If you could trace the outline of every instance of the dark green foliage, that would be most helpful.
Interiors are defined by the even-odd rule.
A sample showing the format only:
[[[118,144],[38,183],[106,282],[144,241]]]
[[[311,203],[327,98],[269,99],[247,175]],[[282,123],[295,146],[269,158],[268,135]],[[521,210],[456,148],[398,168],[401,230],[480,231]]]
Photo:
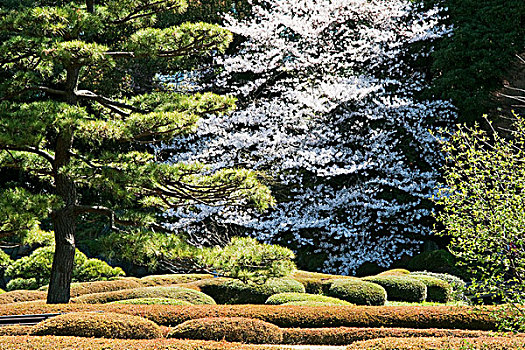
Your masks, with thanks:
[[[443,38],[433,54],[434,89],[442,98],[451,99],[460,112],[460,116],[463,121],[479,120],[482,115],[490,106],[490,93],[502,87],[502,80],[512,61],[516,59],[515,54],[522,53],[525,47],[525,2],[521,0],[424,0],[428,3],[437,3],[448,8],[449,21],[455,29],[452,36]]]
[[[54,250],[53,246],[37,248],[31,255],[19,259],[13,262],[6,270],[6,277],[11,279],[7,285],[7,290],[24,289],[36,289],[49,283],[49,276],[50,276]],[[88,259],[85,254],[77,250],[75,254],[75,263],[73,271],[73,281],[81,282],[86,281],[106,280],[114,277],[125,276],[123,270],[118,267],[113,268],[103,261],[96,259]]]
[[[382,286],[386,291],[388,300],[393,301],[422,302],[426,299],[427,293],[426,285],[422,282],[414,278],[398,276],[371,276],[363,278],[363,280]]]
[[[424,271],[416,271],[411,273],[411,275],[418,276],[418,275],[434,277],[445,281],[449,283],[452,288],[452,299],[454,300],[463,301],[467,300],[464,294],[466,286],[466,282],[460,278],[456,276],[444,273],[436,273]]]
[[[443,280],[434,277],[419,275],[411,275],[411,277],[416,279],[422,282],[426,285],[427,289],[427,294],[426,301],[433,302],[446,303],[452,300],[452,288],[449,283]]]
[[[346,301],[339,299],[322,295],[317,294],[297,293],[281,293],[270,296],[266,301],[265,304],[276,305],[280,305],[293,303],[295,305],[311,305],[311,303],[316,303],[320,305],[324,303],[328,303],[332,305],[353,305]],[[305,304],[295,304],[298,302],[305,302]]]
[[[455,257],[451,253],[446,250],[441,249],[439,250],[427,251],[415,256],[408,262],[406,266],[408,270],[413,271],[419,271],[424,270],[432,272],[441,273],[451,273],[457,271],[457,268],[455,267],[456,261]]]
[[[275,294],[290,292],[297,293],[305,293],[304,285],[290,278],[277,278],[267,280],[264,284],[249,283],[245,283],[239,280],[229,280],[225,279],[207,280],[203,283],[199,285],[201,291],[213,297],[218,304],[264,304],[269,297]]]
[[[355,279],[341,279],[337,280],[331,281],[329,291],[328,289],[327,294],[333,297],[344,300],[357,305],[384,305],[387,299],[387,293],[384,288],[377,284],[376,284]]]
[[[193,304],[215,304],[215,301],[209,296],[203,293],[193,289],[178,287],[144,287],[142,288],[138,288],[90,294],[71,299],[73,303],[102,304],[122,300],[145,298],[164,298],[177,299],[187,301]]]
[[[230,342],[238,342],[258,344],[280,344],[282,340],[282,330],[278,327],[270,323],[259,320],[239,317],[226,318],[222,317],[220,318],[206,318],[187,321],[173,328],[167,337],[189,339],[214,340],[216,341],[223,340]]]
[[[301,270],[294,272],[291,278],[300,282],[304,285],[306,293],[315,294],[322,294],[327,291],[330,286],[330,281],[336,279],[351,278],[353,277],[349,277],[340,275],[334,275],[314,272],[302,271]]]

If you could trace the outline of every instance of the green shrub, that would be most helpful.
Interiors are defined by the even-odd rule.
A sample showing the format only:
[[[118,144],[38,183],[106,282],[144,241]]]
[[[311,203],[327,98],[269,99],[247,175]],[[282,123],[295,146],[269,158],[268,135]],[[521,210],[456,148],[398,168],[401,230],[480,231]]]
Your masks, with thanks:
[[[357,305],[384,305],[387,298],[387,293],[384,288],[379,285],[372,283],[359,280],[343,279],[338,279],[331,282],[330,287],[327,294],[333,297],[344,300]]]
[[[306,293],[315,294],[322,294],[327,291],[329,287],[330,281],[336,279],[357,279],[353,277],[338,275],[333,275],[313,272],[301,271],[300,270],[295,272],[290,276],[295,280],[303,284],[305,288]]]
[[[363,278],[363,280],[377,284],[383,287],[387,293],[387,299],[392,301],[424,302],[427,295],[427,289],[424,283],[414,278],[397,276],[372,276]]]
[[[390,269],[392,270],[387,270],[380,273],[376,276],[405,276],[410,274],[410,271],[405,269]]]
[[[466,288],[466,283],[460,278],[456,276],[450,274],[442,273],[436,273],[424,271],[415,271],[410,274],[415,276],[420,275],[434,277],[445,281],[449,283],[452,288],[452,296],[453,300],[464,301],[467,299],[464,293]]]
[[[184,306],[190,305],[194,305],[190,302],[185,300],[166,298],[139,298],[135,299],[129,299],[114,301],[109,304],[121,304],[142,305],[186,305]]]
[[[143,277],[139,281],[145,286],[152,286],[165,285],[180,284],[192,282],[210,278],[213,278],[213,276],[208,274],[168,274],[166,275],[152,275]]]
[[[277,279],[269,279],[264,284],[244,283],[240,280],[222,279],[207,280],[199,285],[201,291],[211,296],[220,304],[264,304],[269,297],[275,294],[290,292],[299,293],[305,293],[305,288],[301,283],[289,278],[281,278]]]
[[[31,334],[43,336],[47,335],[68,336],[89,337],[114,338],[121,339],[148,339],[159,338],[161,335],[160,327],[150,320],[136,316],[113,313],[79,312],[77,313],[70,313],[50,318],[39,323],[32,329]]]
[[[89,294],[77,297],[72,299],[71,302],[76,303],[103,304],[120,300],[146,298],[166,298],[184,300],[194,304],[215,304],[215,301],[209,296],[201,292],[192,289],[180,287],[169,287],[159,286],[157,287],[146,287],[108,292]]]
[[[434,277],[419,275],[412,275],[411,277],[421,281],[426,285],[427,289],[427,294],[426,301],[433,302],[446,303],[452,301],[452,288],[449,283],[440,279]]]
[[[6,269],[5,273],[6,277],[12,279],[8,285],[8,290],[23,289],[37,289],[42,286],[48,284],[49,280],[54,252],[54,246],[50,246],[35,249],[31,255],[16,260]],[[123,271],[120,267],[113,268],[106,263],[96,259],[89,259],[80,251],[76,250],[74,263],[73,276],[73,281],[83,281],[104,280],[124,275]]]
[[[270,323],[254,319],[238,317],[227,318],[221,317],[216,318],[206,318],[187,321],[173,328],[167,337],[176,338],[208,340],[225,340],[231,342],[240,342],[256,344],[279,344],[282,340],[282,330],[278,327]]]
[[[306,303],[329,303],[335,305],[353,305],[346,301],[332,297],[315,294],[299,293],[281,293],[270,296],[266,301],[265,304],[276,305],[288,304],[292,303],[301,302],[308,302],[303,304],[293,304],[296,305],[309,305]]]

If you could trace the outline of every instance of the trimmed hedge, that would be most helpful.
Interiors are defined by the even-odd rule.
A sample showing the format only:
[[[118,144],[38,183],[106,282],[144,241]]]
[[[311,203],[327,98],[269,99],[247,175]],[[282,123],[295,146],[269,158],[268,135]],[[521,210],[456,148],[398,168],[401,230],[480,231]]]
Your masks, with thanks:
[[[187,301],[183,300],[167,298],[139,298],[135,299],[129,299],[114,301],[109,304],[120,304],[141,305],[185,305],[183,306],[194,305]]]
[[[4,326],[0,327],[0,336],[16,336],[29,335],[31,331],[33,328],[33,326],[10,325],[9,325],[8,326]]]
[[[427,289],[424,283],[414,278],[397,276],[392,275],[388,276],[376,276],[364,277],[363,280],[377,284],[383,287],[387,293],[387,299],[391,301],[424,302],[427,296]]]
[[[160,286],[167,285],[180,284],[192,282],[207,279],[213,278],[213,276],[209,274],[167,274],[165,275],[152,275],[143,277],[138,281],[144,286]]]
[[[348,305],[346,306],[353,305],[346,301],[332,297],[317,294],[297,293],[281,293],[270,296],[266,301],[265,304],[275,305],[279,305],[288,304],[295,302],[304,302],[309,303],[313,302],[318,303],[329,303],[333,305]]]
[[[222,279],[204,280],[197,284],[201,291],[215,299],[218,304],[264,304],[267,299],[273,295],[287,292],[304,293],[305,289],[301,283],[289,278],[268,279],[264,284],[244,283],[238,280],[226,279]]]
[[[43,300],[47,298],[47,293],[42,291],[26,290],[16,290],[0,294],[0,304],[6,304],[20,302],[40,300]]]
[[[301,306],[316,307],[337,306],[342,306],[342,304],[338,303],[325,302],[319,301],[293,301],[286,303],[280,305],[285,306]]]
[[[292,273],[291,278],[301,283],[305,288],[305,292],[312,294],[321,294],[325,293],[328,289],[332,280],[337,279],[348,279],[359,280],[354,277],[338,275],[334,275],[312,272],[298,270],[293,275]]]
[[[392,270],[387,270],[376,275],[379,276],[406,276],[410,274],[410,271],[405,269],[390,269]]]
[[[278,327],[270,323],[255,319],[236,317],[227,318],[221,317],[215,318],[206,318],[187,321],[173,328],[168,335],[169,338],[176,338],[206,340],[224,340],[232,342],[239,342],[255,344],[280,344],[282,341],[282,330]]]
[[[425,350],[435,350],[439,349],[456,350],[525,350],[524,342],[522,338],[504,337],[487,337],[463,339],[461,338],[435,338],[429,337],[427,338],[386,338],[356,342],[345,349],[350,350]]]
[[[114,312],[135,315],[147,318],[160,325],[173,326],[192,319],[211,317],[242,317],[259,319],[286,328],[296,327],[307,328],[330,327],[382,327],[468,329],[473,330],[494,330],[498,328],[494,315],[495,307],[441,306],[338,306],[316,307],[293,306],[255,305],[205,305],[183,306],[157,305],[99,305],[81,304],[49,305],[45,304],[37,305],[10,304],[0,306],[0,315],[34,314],[42,313],[90,311]]]
[[[298,328],[283,328],[283,344],[296,345],[346,345],[358,341],[391,337],[397,338],[420,337],[436,337],[467,338],[488,337],[493,336],[492,332],[446,329],[424,329],[402,328],[367,328],[345,327],[339,327],[335,328],[316,328],[312,329]],[[518,336],[525,341],[525,333]]]
[[[333,280],[327,293],[330,296],[350,302],[357,305],[384,305],[387,298],[387,293],[384,288],[379,285],[372,283],[360,280],[338,279],[340,280]]]
[[[449,283],[452,288],[452,296],[454,300],[466,300],[464,293],[466,286],[466,282],[459,277],[450,274],[444,273],[436,273],[425,271],[416,271],[411,273],[411,277],[419,275],[434,277],[445,281]]]
[[[419,275],[414,275],[410,277],[421,281],[426,285],[427,289],[427,294],[426,301],[433,302],[446,303],[452,301],[452,288],[449,283],[443,280],[434,277]]]
[[[126,339],[148,339],[159,338],[161,335],[160,327],[150,320],[141,317],[116,313],[76,312],[61,315],[44,320],[32,328],[31,335],[36,335],[43,336],[47,335],[68,336],[109,338]]]
[[[180,287],[167,287],[162,286],[158,287],[146,287],[114,291],[105,293],[97,293],[80,296],[71,300],[72,303],[103,304],[120,300],[146,298],[167,298],[183,300],[187,301],[193,304],[215,304],[215,301],[209,296],[201,292],[192,289]]]
[[[278,350],[284,348],[259,345],[248,345],[236,343],[205,341],[199,341],[172,339],[135,340],[115,339],[46,336],[47,337],[27,336],[7,337],[0,337],[0,349],[5,350],[38,350],[61,349],[75,350],[79,349],[86,350],[150,350],[154,349],[171,350]]]

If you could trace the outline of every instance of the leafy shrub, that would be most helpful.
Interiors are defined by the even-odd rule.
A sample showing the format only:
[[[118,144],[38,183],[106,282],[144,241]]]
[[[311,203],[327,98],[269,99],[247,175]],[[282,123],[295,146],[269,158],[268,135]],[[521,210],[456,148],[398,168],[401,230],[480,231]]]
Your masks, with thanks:
[[[282,340],[282,330],[278,327],[270,323],[255,319],[236,317],[228,318],[219,317],[215,318],[206,318],[187,321],[173,328],[167,337],[207,340],[224,340],[232,342],[241,342],[257,344],[279,344]]]
[[[149,339],[161,337],[160,327],[153,322],[147,319],[136,316],[113,313],[104,313],[78,312],[76,313],[70,313],[53,317],[38,323],[31,331],[31,335],[49,335],[68,336],[91,337],[113,338],[124,339]]]
[[[378,276],[405,276],[410,274],[410,271],[405,269],[393,269],[385,271],[384,271],[378,274]]]
[[[333,305],[353,305],[346,301],[339,299],[331,297],[316,294],[296,293],[281,293],[270,296],[266,301],[265,304],[276,305],[288,304],[294,302],[308,302],[304,304],[295,304],[298,305],[308,305],[307,303],[313,302],[322,303],[329,303]]]
[[[205,305],[183,306],[157,305],[119,305],[111,304],[101,305],[81,304],[49,305],[44,303],[36,305],[19,304],[0,305],[0,315],[8,315],[40,313],[93,311],[116,312],[142,316],[151,320],[160,325],[169,326],[176,325],[192,319],[212,317],[242,317],[259,319],[276,325],[280,327],[296,327],[309,328],[345,326],[350,327],[392,327],[415,328],[445,328],[479,330],[497,330],[497,321],[493,314],[493,307],[476,308],[464,306],[460,307],[450,306],[362,306],[358,307],[340,306],[317,307],[313,308],[305,307],[266,305]]]
[[[0,304],[7,304],[11,303],[22,302],[46,299],[47,295],[46,292],[30,290],[14,290],[16,291],[11,291],[4,293],[0,295]]]
[[[383,287],[387,293],[387,299],[393,301],[423,302],[426,298],[427,294],[427,289],[424,283],[414,278],[397,276],[372,276],[363,278],[363,280],[377,284]]]
[[[49,279],[54,252],[54,246],[49,246],[36,249],[31,255],[16,260],[7,268],[5,273],[6,277],[12,279],[7,286],[7,290],[24,289],[37,289],[42,286],[49,283]],[[89,259],[80,251],[76,250],[74,263],[73,276],[73,281],[82,281],[103,280],[125,275],[123,271],[120,267],[113,268],[106,263],[96,259]]]
[[[385,338],[356,342],[347,347],[347,350],[407,350],[411,349],[430,350],[438,349],[457,350],[523,350],[523,338],[499,337],[485,337],[464,339],[460,338],[436,337],[429,337],[427,338]]]
[[[449,283],[452,288],[452,296],[453,300],[467,300],[464,293],[466,288],[466,283],[460,278],[456,276],[450,274],[442,273],[436,273],[424,271],[415,271],[410,274],[415,276],[420,275],[434,277],[445,281]]]
[[[209,296],[201,292],[192,289],[180,287],[167,287],[161,286],[159,287],[145,287],[132,289],[120,290],[109,292],[97,293],[80,296],[71,300],[74,303],[102,304],[120,300],[146,298],[167,298],[183,300],[187,301],[193,304],[215,304],[215,301]]]
[[[375,328],[347,327],[339,327],[335,328],[283,328],[283,344],[304,345],[346,345],[358,341],[381,338],[392,337],[398,338],[423,337],[474,338],[484,336],[493,336],[493,332],[446,329],[425,329],[403,328],[385,328],[381,327]],[[523,341],[525,339],[522,334]]]
[[[357,278],[347,276],[326,274],[313,272],[301,271],[296,271],[290,277],[303,284],[305,288],[306,293],[315,294],[322,294],[328,290],[331,281],[335,279],[353,279],[357,280]]]
[[[263,284],[247,283],[237,280],[220,279],[208,280],[203,281],[199,286],[201,291],[211,296],[220,304],[264,304],[269,297],[275,294],[290,292],[299,293],[305,293],[304,287],[301,283],[289,278],[280,278],[278,279],[269,279]]]
[[[452,300],[452,288],[449,283],[440,279],[433,277],[429,276],[417,275],[412,275],[411,277],[421,281],[426,285],[427,289],[427,295],[426,300],[431,302],[435,302],[446,303]]]
[[[327,294],[333,297],[344,300],[357,305],[384,305],[387,298],[387,293],[384,288],[379,285],[372,283],[359,280],[339,279],[331,282],[330,287]]]
[[[418,255],[414,256],[406,265],[408,269],[412,271],[425,270],[434,272],[439,273],[447,273],[458,270],[455,266],[456,262],[455,257],[451,253],[446,250],[441,249],[437,250],[423,252]]]
[[[145,286],[152,286],[165,285],[180,284],[192,282],[210,278],[213,278],[213,276],[208,274],[168,274],[166,275],[154,275],[146,276],[140,279],[140,283],[141,283]]]
[[[129,299],[114,301],[109,304],[121,304],[142,305],[186,305],[184,306],[190,305],[194,305],[190,302],[185,300],[166,298],[139,298],[135,299]]]
[[[279,349],[274,347],[259,345],[249,345],[236,343],[205,341],[172,339],[133,340],[121,339],[91,338],[65,337],[60,337],[48,336],[44,337],[30,336],[5,336],[0,338],[0,348],[3,350],[27,350],[62,349],[103,350],[149,350],[153,349],[174,350],[274,350]]]

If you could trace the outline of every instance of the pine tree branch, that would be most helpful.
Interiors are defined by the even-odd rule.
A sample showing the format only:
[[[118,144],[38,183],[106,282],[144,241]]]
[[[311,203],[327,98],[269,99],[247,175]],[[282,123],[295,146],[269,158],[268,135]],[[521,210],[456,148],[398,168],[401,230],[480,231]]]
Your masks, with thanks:
[[[164,3],[168,2],[168,0],[159,0],[161,1],[154,2],[140,6],[136,8],[129,14],[125,17],[109,22],[115,24],[121,24],[130,21],[134,19],[150,16],[154,14],[162,12],[169,11],[177,7],[177,5],[171,6],[164,9],[159,9],[155,10],[153,9],[146,13],[139,13],[152,8],[156,5],[160,5]]]
[[[130,113],[122,110],[122,108],[130,110],[134,112],[143,113],[148,113],[148,111],[142,110],[131,105],[116,101],[110,99],[100,95],[88,90],[76,90],[76,96],[81,99],[95,100],[96,101],[110,109],[124,116],[129,116]]]
[[[43,150],[33,147],[27,146],[21,147],[2,145],[0,145],[0,150],[12,151],[16,151],[32,153],[40,156],[47,160],[52,164],[53,164],[55,160],[54,156],[47,152]]]

